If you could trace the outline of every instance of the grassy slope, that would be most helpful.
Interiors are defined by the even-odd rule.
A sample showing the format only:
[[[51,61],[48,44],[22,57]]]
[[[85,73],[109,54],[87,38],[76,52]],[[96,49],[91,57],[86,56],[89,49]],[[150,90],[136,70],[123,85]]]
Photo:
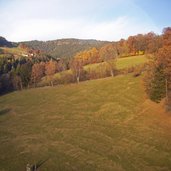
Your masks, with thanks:
[[[19,56],[23,54],[27,54],[27,51],[24,49],[16,47],[12,48],[2,47],[0,49],[2,49],[8,54],[19,55]],[[2,54],[1,56],[6,56]]]
[[[147,62],[148,60],[145,55],[141,55],[143,56],[136,56],[121,58],[118,59],[116,63],[117,68],[120,69],[128,68],[134,66]],[[99,65],[102,63],[98,63],[96,64],[92,64],[85,66],[85,69],[91,68],[89,69],[94,69]]]
[[[129,67],[138,65],[144,63],[148,61],[148,58],[144,55],[140,56],[135,56],[129,57],[121,58],[117,61],[117,65],[116,63],[118,69],[129,68]]]
[[[148,61],[148,58],[144,55],[140,56],[134,56],[130,57],[120,58],[117,60],[116,67],[119,69],[130,68],[128,67],[139,65],[144,63]],[[89,70],[95,70],[99,69],[98,66],[104,63],[106,62],[104,62],[102,63],[97,63],[84,66],[84,69],[88,71]],[[61,73],[63,74],[67,73],[71,73],[71,70],[67,70],[60,73],[56,73],[54,76],[54,80],[56,78],[60,78],[61,74]],[[42,84],[47,84],[48,86],[47,80],[44,78],[42,82]]]
[[[0,170],[7,171],[23,171],[27,162],[32,163],[49,158],[49,160],[42,166],[41,171],[69,171],[73,170],[78,171],[92,171],[96,170],[117,171],[171,171],[171,136],[170,132],[171,126],[171,118],[163,112],[160,106],[145,99],[145,95],[141,83],[141,78],[134,78],[130,75],[126,76],[121,76],[84,82],[79,85],[75,84],[50,88],[46,88],[32,89],[20,92],[16,92],[0,97],[0,154]]]

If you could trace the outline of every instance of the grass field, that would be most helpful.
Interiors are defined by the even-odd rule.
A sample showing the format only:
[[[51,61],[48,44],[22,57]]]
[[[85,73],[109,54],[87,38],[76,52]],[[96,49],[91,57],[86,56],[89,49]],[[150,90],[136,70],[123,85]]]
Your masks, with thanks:
[[[141,77],[134,78],[131,74],[126,76],[118,76],[113,78],[109,78],[83,82],[79,84],[74,84],[62,86],[32,89],[19,92],[14,92],[0,97],[0,171],[24,171],[26,164],[48,159],[41,167],[41,171],[171,171],[171,116],[165,113],[160,105],[147,100],[142,86]]]
[[[6,56],[4,54],[0,54],[0,58],[4,58]]]
[[[148,62],[148,57],[147,59],[146,55],[143,55],[139,56],[135,56],[122,58],[118,59],[116,64],[118,69],[120,69],[129,68],[129,67],[138,65],[142,64],[146,62]]]
[[[16,47],[10,48],[5,47],[1,47],[0,49],[1,49],[5,51],[5,53],[10,54],[17,55],[21,56],[23,54],[27,54],[27,51],[24,49]],[[4,56],[6,55],[1,55]]]
[[[117,59],[116,65],[117,69],[122,69],[127,68],[138,65],[144,63],[148,61],[148,57],[147,59],[146,55],[143,55],[139,56],[135,56],[120,58]],[[102,63],[95,63],[97,64],[92,64],[85,66],[85,69],[88,70],[89,68],[92,69],[96,69],[97,66],[101,64]]]

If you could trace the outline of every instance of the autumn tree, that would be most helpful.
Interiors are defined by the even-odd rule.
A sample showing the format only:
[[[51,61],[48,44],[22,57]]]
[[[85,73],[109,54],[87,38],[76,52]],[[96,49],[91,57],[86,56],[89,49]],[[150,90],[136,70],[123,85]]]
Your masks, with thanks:
[[[155,59],[154,57],[152,68],[151,66],[150,71],[148,74],[148,79],[145,80],[145,83],[147,83],[146,90],[150,90],[152,93],[154,98],[154,93],[155,95],[155,100],[153,97],[152,100],[160,101],[163,97],[166,97],[167,102],[170,106],[171,102],[171,28],[167,28],[165,29],[164,29],[162,37],[163,37],[163,47],[158,50],[156,54],[155,52]]]
[[[136,44],[136,40],[134,36],[129,36],[127,40],[127,44],[129,49],[129,54],[131,55],[135,55],[136,54],[136,50],[135,46]]]
[[[83,72],[83,60],[81,54],[82,53],[77,53],[73,60],[71,61],[70,66],[71,69],[77,81],[77,83],[79,83],[81,75]]]
[[[118,51],[116,47],[116,45],[110,44],[105,46],[100,49],[100,56],[103,60],[104,61],[106,62],[110,70],[111,76],[113,77],[115,73],[116,69],[116,60],[118,56]]]
[[[127,41],[123,39],[121,39],[121,40],[117,42],[117,47],[119,54],[119,56],[123,57],[124,56],[128,56],[129,54],[129,49],[127,43]]]
[[[99,54],[99,51],[95,48],[93,48],[89,50],[90,58],[89,56],[90,60],[90,63],[96,63],[101,62]]]
[[[45,73],[47,76],[47,77],[50,81],[51,86],[53,86],[53,76],[56,72],[57,68],[57,62],[55,61],[50,60],[50,61],[45,64]]]
[[[171,107],[171,27],[168,27],[163,30],[163,47],[160,49],[159,50],[157,55],[158,61],[158,63],[162,65],[164,68],[165,77],[166,83],[166,99],[169,107],[170,105]]]
[[[95,63],[101,62],[99,54],[99,51],[95,48],[93,48],[89,50],[82,51],[78,53],[74,56],[75,59],[82,60],[83,65],[85,65]]]
[[[68,69],[67,68],[67,67],[65,63],[64,59],[59,59],[56,64],[56,72],[61,72]]]
[[[21,42],[18,46],[19,48],[24,49],[28,49],[28,46],[26,44],[22,43]]]
[[[32,70],[31,77],[33,84],[34,82],[34,87],[36,87],[36,83],[39,82],[44,75],[45,73],[45,63],[41,62],[42,63],[37,63],[32,66]]]
[[[140,53],[144,54],[146,50],[147,45],[146,42],[145,35],[141,34],[139,34],[135,36],[135,48],[136,54],[140,54]]]
[[[153,54],[151,53],[156,53],[162,46],[162,37],[160,36],[155,36],[154,38],[150,40],[147,44],[147,52]]]
[[[163,42],[164,46],[171,46],[171,27],[166,27],[168,28],[164,28],[163,31]]]
[[[126,43],[128,50],[129,54],[132,55],[148,53],[156,53],[158,49],[162,47],[162,36],[156,35],[155,33],[151,32],[150,32],[146,34],[136,34],[138,35],[128,37],[127,41],[126,39]]]
[[[157,57],[158,61],[157,59],[158,65],[164,66],[163,67],[164,77],[165,81],[165,85],[166,97],[167,103],[171,105],[171,46],[169,45],[170,46],[165,46],[159,50],[158,54],[157,52]]]

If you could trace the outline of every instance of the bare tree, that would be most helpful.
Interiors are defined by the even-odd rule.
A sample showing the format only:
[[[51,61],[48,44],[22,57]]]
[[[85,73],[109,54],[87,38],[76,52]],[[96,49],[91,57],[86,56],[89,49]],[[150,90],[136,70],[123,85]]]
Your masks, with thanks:
[[[53,76],[56,72],[57,68],[57,62],[50,60],[52,61],[47,62],[45,65],[45,73],[48,77],[50,79],[50,83],[52,87],[53,85]]]
[[[77,83],[79,83],[81,74],[82,74],[83,68],[83,63],[82,59],[73,59],[70,64],[70,67],[73,72],[73,74],[74,74],[77,81]]]

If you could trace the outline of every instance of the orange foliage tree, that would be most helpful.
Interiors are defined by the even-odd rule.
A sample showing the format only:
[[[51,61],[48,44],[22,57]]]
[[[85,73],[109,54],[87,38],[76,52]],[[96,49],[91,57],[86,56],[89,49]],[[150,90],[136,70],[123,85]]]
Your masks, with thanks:
[[[51,86],[53,86],[53,75],[56,73],[57,69],[57,62],[51,60],[45,64],[45,74],[46,74],[48,79],[49,79]]]
[[[82,53],[77,53],[76,55],[70,63],[70,67],[77,81],[77,83],[79,83],[81,74],[83,73],[83,67],[84,61],[83,63]]]
[[[148,76],[148,80],[147,78],[146,83],[148,83],[147,89],[149,89],[151,94],[158,99],[155,100],[161,100],[162,97],[166,97],[167,102],[168,106],[171,106],[171,28],[165,28],[163,32],[162,39],[163,37],[163,47],[158,50],[156,54],[155,52],[155,57],[153,63],[153,64],[149,69]]]
[[[100,49],[100,56],[102,60],[106,62],[110,70],[111,76],[113,77],[115,73],[116,69],[116,60],[118,56],[118,51],[116,45],[112,44],[109,44],[105,46]]]
[[[32,70],[31,79],[34,84],[34,87],[36,87],[36,83],[40,81],[40,79],[44,76],[45,72],[45,63],[41,62],[42,63],[36,63],[32,66]]]
[[[74,58],[79,60],[81,59],[83,63],[83,65],[85,65],[95,63],[101,62],[100,59],[99,52],[96,48],[92,48],[92,49],[80,52],[76,54]]]

